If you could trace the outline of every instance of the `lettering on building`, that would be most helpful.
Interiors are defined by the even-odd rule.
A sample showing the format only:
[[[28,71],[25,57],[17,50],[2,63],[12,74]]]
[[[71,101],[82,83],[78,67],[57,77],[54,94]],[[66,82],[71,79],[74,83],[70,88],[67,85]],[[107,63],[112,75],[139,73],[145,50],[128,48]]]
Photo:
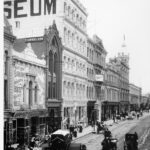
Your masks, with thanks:
[[[13,0],[15,1],[9,0],[5,0],[4,5],[4,9],[5,15],[6,15],[8,19],[15,18],[21,18],[31,16],[38,16],[45,15],[56,14],[56,0]]]

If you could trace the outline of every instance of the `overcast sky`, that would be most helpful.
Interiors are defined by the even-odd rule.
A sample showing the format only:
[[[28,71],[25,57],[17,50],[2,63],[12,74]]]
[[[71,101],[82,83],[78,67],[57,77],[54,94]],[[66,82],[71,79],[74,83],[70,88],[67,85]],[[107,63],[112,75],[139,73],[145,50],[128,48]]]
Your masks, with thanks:
[[[126,46],[127,44],[126,50],[128,54],[129,52],[130,58],[130,82],[138,86],[142,87],[143,93],[150,92],[150,0],[79,0],[87,9],[88,14],[87,31],[90,36],[96,33],[103,41],[104,46],[108,53],[107,58],[114,57],[119,52],[121,52],[121,46],[123,42],[123,36],[125,33]]]

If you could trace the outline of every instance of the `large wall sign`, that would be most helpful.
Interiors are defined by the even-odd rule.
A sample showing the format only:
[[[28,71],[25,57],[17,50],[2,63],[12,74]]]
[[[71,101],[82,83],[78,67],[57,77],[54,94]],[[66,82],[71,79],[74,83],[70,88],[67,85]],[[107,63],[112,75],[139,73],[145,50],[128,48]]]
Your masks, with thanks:
[[[5,15],[6,15],[8,19],[15,18],[19,18],[31,16],[38,16],[45,15],[56,14],[56,0],[13,0],[15,1],[11,0],[5,0],[4,3],[4,9]]]
[[[20,105],[20,102],[22,102],[23,96],[23,88],[25,76],[25,72],[23,71],[25,71],[24,67],[19,64],[17,64],[15,65],[14,76],[14,105],[16,106]]]

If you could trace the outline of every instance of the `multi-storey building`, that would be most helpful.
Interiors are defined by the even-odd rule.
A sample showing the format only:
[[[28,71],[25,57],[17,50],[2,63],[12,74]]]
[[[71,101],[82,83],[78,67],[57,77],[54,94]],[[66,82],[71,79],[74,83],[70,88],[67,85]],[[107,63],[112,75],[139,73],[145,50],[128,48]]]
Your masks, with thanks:
[[[86,94],[88,102],[87,105],[87,113],[88,123],[90,124],[95,121],[96,113],[95,106],[94,108],[96,101],[95,90],[94,81],[95,83],[95,78],[94,63],[94,58],[95,48],[95,44],[93,40],[89,38],[88,37],[87,44],[87,94]]]
[[[120,83],[120,113],[124,113],[129,111],[129,55],[127,55],[123,53],[120,54],[120,52],[116,58],[115,57],[117,67],[119,68],[120,78],[119,85]]]
[[[103,102],[102,113],[103,111],[102,116],[103,120],[109,119],[113,119],[119,112],[119,105],[120,95],[119,97],[120,92],[120,88],[119,84],[120,76],[118,67],[115,64],[115,63],[114,59],[110,59],[106,66],[105,81],[106,92],[105,95],[105,101]]]
[[[105,89],[104,83],[105,68],[106,70],[105,61],[107,53],[103,46],[102,40],[96,35],[95,36],[94,34],[93,39],[88,38],[87,43],[87,55],[88,59],[87,64],[87,71],[88,83],[87,92],[88,104],[87,109],[88,121],[90,124],[90,121],[94,122],[97,120],[101,120],[102,108],[102,102],[104,101]]]
[[[11,97],[12,91],[13,93],[11,86],[12,88],[12,69],[11,67],[13,63],[12,58],[12,53],[13,45],[15,38],[12,33],[11,27],[8,21],[4,15],[4,144],[6,147],[6,143],[12,143],[13,141],[13,119],[12,121],[13,113],[13,105],[11,101]]]
[[[53,20],[55,20],[59,34],[62,39],[63,46],[62,55],[60,55],[62,62],[62,70],[63,70],[61,82],[59,85],[61,90],[57,91],[63,94],[60,97],[57,102],[52,100],[56,98],[46,96],[46,101],[47,107],[49,107],[48,100],[55,107],[56,104],[61,103],[61,110],[55,111],[61,113],[62,118],[63,122],[62,123],[62,127],[66,124],[77,123],[78,119],[86,122],[87,102],[86,92],[87,88],[87,39],[86,28],[87,14],[86,10],[83,6],[78,0],[58,0],[60,1],[52,0],[47,0],[43,1],[39,0],[35,1],[27,1],[25,2],[17,0],[13,0],[9,1],[5,0],[4,3],[4,8],[5,14],[9,20],[12,25],[12,30],[13,28],[14,33],[18,38],[37,37],[43,36],[45,27],[46,29],[52,24]],[[52,55],[46,56],[50,58],[50,59],[54,57],[53,53]],[[47,75],[47,84],[50,80]],[[49,114],[52,115],[56,113],[53,111]],[[47,87],[48,90],[48,84]]]
[[[11,63],[9,62],[9,76],[6,77],[9,79],[9,92],[5,87],[4,91],[9,93],[9,99],[5,99],[5,107],[10,109],[5,111],[6,124],[5,122],[6,130],[5,128],[6,139],[5,146],[8,142],[8,144],[19,142],[29,143],[30,138],[38,134],[39,136],[45,135],[45,132],[51,132],[56,129],[61,128],[61,96],[61,92],[62,74],[62,49],[61,40],[58,34],[57,28],[55,23],[47,29],[45,29],[45,33],[40,37],[26,38],[16,39],[10,52],[11,56]],[[6,33],[6,40],[12,40],[13,38],[12,34],[7,37]],[[8,72],[8,68],[5,61],[5,71],[6,69]],[[5,50],[7,47],[11,48],[11,44],[5,46]],[[5,57],[6,61],[9,58]],[[7,128],[8,124],[11,127]],[[8,86],[5,84],[6,88]],[[6,135],[11,134],[8,136]]]
[[[141,99],[142,89],[139,87],[133,84],[129,84],[129,99],[130,107],[130,111],[135,111],[139,109],[140,107]]]
[[[105,112],[101,114],[104,114],[103,117],[104,120],[108,119],[113,118],[118,114],[123,113],[127,113],[129,110],[129,56],[124,54],[125,53],[119,53],[117,57],[110,59],[110,61],[107,65],[107,68],[105,76],[106,90],[105,96],[105,100],[103,104],[103,112]]]
[[[141,97],[140,108],[141,110],[145,110],[148,109],[146,110],[150,109],[150,95],[148,94],[143,95]]]
[[[94,35],[93,38],[94,43],[95,43],[94,60],[94,69],[95,79],[94,84],[95,92],[95,96],[96,100],[95,109],[98,110],[97,113],[97,120],[101,121],[102,117],[102,104],[105,99],[105,88],[104,81],[106,66],[106,57],[107,53],[103,45],[102,41],[98,36]]]

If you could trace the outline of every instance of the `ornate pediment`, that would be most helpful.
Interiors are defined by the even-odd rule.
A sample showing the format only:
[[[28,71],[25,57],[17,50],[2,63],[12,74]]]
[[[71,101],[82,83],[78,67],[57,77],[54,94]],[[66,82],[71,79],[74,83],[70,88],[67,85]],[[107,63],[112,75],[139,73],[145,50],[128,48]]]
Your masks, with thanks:
[[[33,49],[32,48],[31,43],[27,43],[27,47],[24,49],[23,53],[30,56],[37,58],[37,56],[35,54]]]

